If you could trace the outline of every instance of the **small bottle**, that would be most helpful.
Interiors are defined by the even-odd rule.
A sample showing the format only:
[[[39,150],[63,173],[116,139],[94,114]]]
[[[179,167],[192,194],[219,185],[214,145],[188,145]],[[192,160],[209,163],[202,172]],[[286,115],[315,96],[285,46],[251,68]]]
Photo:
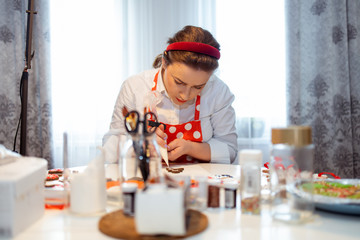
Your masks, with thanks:
[[[138,184],[134,183],[123,183],[122,186],[122,190],[124,206],[123,209],[124,214],[130,216],[134,216],[135,210],[135,196],[138,186]]]
[[[226,182],[224,183],[225,195],[225,208],[236,208],[237,192],[237,190],[239,185],[236,181],[232,181],[230,182]]]
[[[240,191],[241,201],[241,205],[242,213],[253,214],[260,214],[261,186],[261,172],[262,154],[261,150],[250,149],[246,149],[239,152],[239,161],[241,168],[241,178],[240,185],[241,193]]]
[[[220,206],[220,180],[218,179],[209,179],[208,182],[208,207],[211,208],[219,208]]]

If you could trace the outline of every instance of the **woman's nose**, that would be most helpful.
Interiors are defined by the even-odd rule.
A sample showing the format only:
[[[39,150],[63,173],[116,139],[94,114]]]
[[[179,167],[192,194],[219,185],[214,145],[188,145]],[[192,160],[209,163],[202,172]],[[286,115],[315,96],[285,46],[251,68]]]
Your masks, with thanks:
[[[187,88],[184,88],[181,94],[181,96],[183,100],[189,100],[191,91],[191,88],[185,87]]]

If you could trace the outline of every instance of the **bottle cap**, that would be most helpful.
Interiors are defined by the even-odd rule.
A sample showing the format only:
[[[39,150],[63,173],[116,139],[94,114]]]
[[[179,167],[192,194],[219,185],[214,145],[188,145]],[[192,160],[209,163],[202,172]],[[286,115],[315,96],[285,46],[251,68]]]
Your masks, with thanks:
[[[311,127],[309,126],[288,126],[290,127],[282,128],[272,128],[272,144],[285,144],[297,146],[303,146],[307,145],[312,144],[312,134]]]
[[[224,187],[227,189],[232,189],[234,190],[238,188],[239,187],[239,183],[235,180],[232,181],[224,182]]]
[[[131,193],[136,191],[138,187],[139,186],[135,183],[134,183],[128,182],[130,183],[122,183],[122,191],[125,193]]]
[[[239,164],[242,165],[246,163],[250,163],[250,162],[258,165],[261,166],[262,162],[262,151],[257,149],[244,149],[239,151]]]
[[[219,179],[213,178],[209,178],[207,182],[208,182],[208,185],[215,186],[219,186],[221,184],[221,180]]]

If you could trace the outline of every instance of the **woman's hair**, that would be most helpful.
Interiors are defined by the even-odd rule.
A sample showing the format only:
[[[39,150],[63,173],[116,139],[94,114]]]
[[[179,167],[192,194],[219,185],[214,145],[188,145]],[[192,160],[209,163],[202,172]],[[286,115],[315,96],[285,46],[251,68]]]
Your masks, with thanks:
[[[175,62],[183,63],[190,67],[208,72],[213,71],[218,67],[218,62],[216,58],[204,54],[185,51],[179,51],[174,50],[170,51],[164,51],[164,54],[159,54],[154,61],[153,65],[154,69],[160,67],[162,63],[162,59],[163,57],[167,66]],[[199,27],[191,26],[185,26],[182,30],[178,31],[173,37],[169,39],[167,43],[171,44],[175,42],[197,42],[207,44],[212,46],[219,50],[220,50],[220,45],[212,35],[210,32]]]

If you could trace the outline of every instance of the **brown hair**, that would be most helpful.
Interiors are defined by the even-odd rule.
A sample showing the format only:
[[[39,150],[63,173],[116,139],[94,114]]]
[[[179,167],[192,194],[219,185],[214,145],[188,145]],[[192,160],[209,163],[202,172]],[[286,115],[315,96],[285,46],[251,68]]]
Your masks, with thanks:
[[[191,52],[187,51],[177,51],[173,50],[171,51],[164,51],[164,53],[157,56],[154,61],[153,65],[154,69],[160,67],[161,65],[162,58],[164,58],[166,64],[169,65],[175,62],[183,63],[195,69],[198,69],[209,72],[210,71],[214,71],[218,66],[218,61],[213,57],[204,54]],[[173,37],[169,39],[167,43],[170,44],[176,42],[198,42],[210,45],[220,50],[220,45],[212,35],[210,32],[199,27],[191,26],[185,26],[182,30],[178,31]]]

